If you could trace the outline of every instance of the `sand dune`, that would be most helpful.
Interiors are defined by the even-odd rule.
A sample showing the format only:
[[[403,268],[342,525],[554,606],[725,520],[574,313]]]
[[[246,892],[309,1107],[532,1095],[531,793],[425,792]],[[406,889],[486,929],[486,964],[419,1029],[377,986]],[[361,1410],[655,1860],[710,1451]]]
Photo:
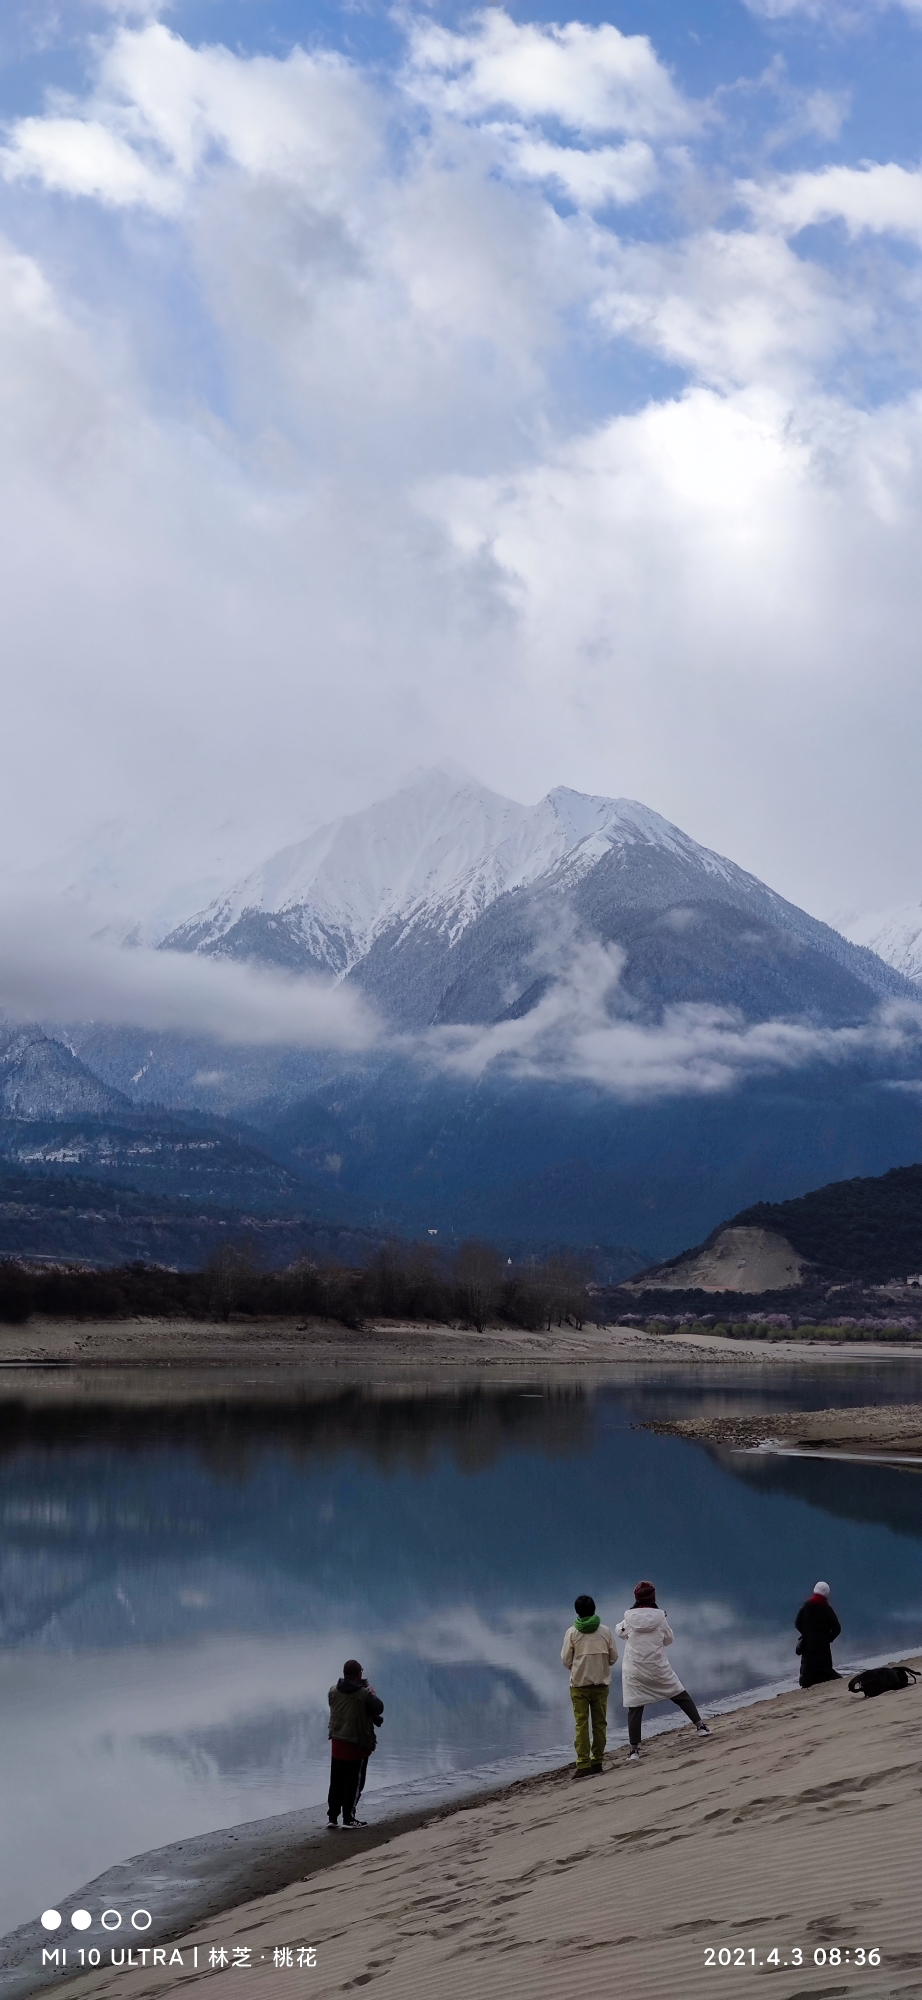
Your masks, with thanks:
[[[184,1970],[97,1973],[60,1991],[90,2000],[137,2000],[189,1985],[202,2000],[237,1992],[286,2000],[308,1993],[318,2000],[365,1988],[382,2000],[535,2000],[537,1996],[575,1994],[582,2000],[679,2000],[758,1993],[766,1980],[776,2000],[855,1995],[864,2000],[917,2000],[922,1994],[922,1900],[919,1895],[922,1684],[869,1702],[850,1696],[843,1681],[767,1701],[717,1719],[709,1742],[684,1729],[652,1740],[641,1766],[627,1766],[622,1751],[604,1776],[573,1785],[566,1772],[513,1788],[501,1798],[456,1811],[279,1893],[236,1909],[183,1940]],[[250,1948],[251,1970],[209,1969],[208,1948]],[[275,1967],[275,1948],[315,1946],[316,1968]],[[746,1952],[746,1967],[705,1963],[708,1949]],[[857,1953],[880,1950],[880,1966],[855,1963]],[[188,1951],[198,1941],[200,1966],[192,1972]],[[781,1966],[764,1964],[776,1948]]]

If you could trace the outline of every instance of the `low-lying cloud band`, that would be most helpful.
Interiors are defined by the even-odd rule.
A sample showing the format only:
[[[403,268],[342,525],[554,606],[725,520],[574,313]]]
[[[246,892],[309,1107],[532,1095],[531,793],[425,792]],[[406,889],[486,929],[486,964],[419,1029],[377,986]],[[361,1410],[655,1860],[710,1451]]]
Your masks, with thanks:
[[[32,912],[8,912],[0,917],[0,1010],[8,1020],[67,1025],[92,1019],[114,1025],[204,1035],[236,1045],[338,1048],[345,1052],[365,1050],[378,1039],[381,1026],[356,990],[335,986],[331,981],[171,951],[124,947],[84,937],[58,915],[41,920]]]
[[[754,1022],[717,1005],[681,1004],[667,1008],[658,1022],[642,1021],[620,985],[625,958],[616,946],[574,942],[564,970],[532,1010],[517,1020],[431,1028],[417,1035],[394,1033],[350,985],[174,951],[128,948],[81,936],[59,919],[39,923],[33,913],[8,913],[0,918],[0,1011],[8,1021],[72,1025],[88,1021],[210,1038],[225,1045],[340,1051],[345,1059],[376,1049],[473,1082],[489,1075],[519,1080],[594,1084],[622,1102],[728,1093],[752,1076],[799,1072],[815,1065],[892,1067],[901,1082],[922,1061],[922,1005],[902,1002],[883,1005],[863,1024],[835,1027],[785,1017]]]

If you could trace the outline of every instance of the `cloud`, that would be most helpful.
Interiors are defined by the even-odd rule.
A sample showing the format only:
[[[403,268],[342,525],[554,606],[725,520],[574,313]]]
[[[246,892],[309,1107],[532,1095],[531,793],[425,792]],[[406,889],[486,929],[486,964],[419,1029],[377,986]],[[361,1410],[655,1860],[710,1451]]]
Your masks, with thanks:
[[[91,1021],[205,1035],[229,1044],[302,1048],[335,1048],[352,1053],[371,1047],[380,1034],[373,1012],[354,991],[319,979],[286,975],[182,953],[119,946],[87,939],[60,911],[8,910],[0,914],[0,1014],[7,1020],[66,1025]]]
[[[776,385],[790,391],[811,379],[819,365],[849,339],[868,327],[870,313],[866,303],[845,300],[829,274],[803,262],[776,235],[708,229],[680,246],[640,245],[627,246],[610,259],[608,282],[601,280],[593,310],[601,323],[615,333],[627,334],[706,381],[728,389],[757,382],[762,390]]]
[[[380,163],[385,108],[352,64],[331,53],[295,51],[286,59],[237,57],[221,47],[194,50],[160,21],[149,21],[141,29],[123,28],[105,52],[94,97],[67,116],[53,113],[17,120],[0,159],[7,180],[39,180],[47,189],[170,214],[180,211],[196,182],[220,158],[249,174],[262,174],[310,192],[312,201],[335,206],[349,191],[358,169]],[[405,85],[427,108],[480,127],[486,146],[514,177],[552,182],[579,206],[632,203],[649,192],[659,175],[649,138],[687,131],[696,119],[644,37],[622,35],[615,27],[544,29],[517,25],[499,9],[484,13],[466,36],[419,24],[412,28]],[[590,140],[615,132],[631,135],[620,146],[559,144],[541,130],[548,120]],[[499,107],[517,114],[517,122],[485,120],[484,114]]]
[[[625,35],[609,22],[594,28],[576,20],[561,26],[514,21],[501,7],[483,10],[465,32],[454,32],[426,20],[411,24],[408,73],[411,85],[426,103],[462,119],[477,119],[506,110],[529,120],[554,120],[573,131],[588,135],[617,132],[643,137],[683,134],[694,126],[698,115],[677,89],[646,35]]]
[[[793,235],[812,225],[843,220],[851,237],[867,233],[891,233],[922,244],[922,171],[905,169],[897,163],[867,163],[857,168],[833,165],[816,172],[796,174],[762,187],[743,182],[737,192],[761,224]]]
[[[814,1065],[852,1065],[861,1061],[899,1061],[922,1050],[922,1005],[896,1003],[883,1007],[870,1023],[852,1028],[827,1029],[785,1018],[750,1024],[730,1009],[689,1004],[666,1008],[661,1025],[648,1025],[616,1012],[623,955],[617,948],[593,943],[575,948],[567,977],[551,988],[526,1016],[489,1026],[438,1029],[423,1040],[423,1048],[449,1071],[475,1079],[490,1072],[518,1079],[591,1082],[625,1102],[642,1102],[666,1097],[727,1094],[749,1077],[794,1072]]]
[[[126,139],[111,131],[100,120],[57,117],[28,117],[17,122],[13,142],[0,156],[7,179],[37,178],[50,190],[100,199],[117,206],[140,204],[168,213],[177,207],[180,195],[174,180],[148,165]]]
[[[593,210],[610,205],[631,205],[651,192],[659,177],[656,159],[650,145],[634,139],[616,147],[600,146],[584,150],[511,131],[507,132],[506,169],[511,175],[552,184],[578,207]]]
[[[594,28],[575,21],[560,27],[515,22],[502,8],[492,8],[477,14],[466,32],[453,32],[431,22],[411,22],[404,86],[430,113],[456,131],[460,125],[477,132],[484,156],[493,155],[500,170],[512,179],[541,181],[582,210],[634,204],[651,193],[661,177],[655,145],[688,133],[700,122],[701,114],[677,89],[646,36],[626,36],[610,23]],[[621,145],[608,144],[611,135],[622,135]]]
[[[922,14],[922,0],[743,0],[750,13],[772,20],[782,20],[798,16],[848,31],[866,28],[875,15],[893,8],[901,8],[912,17]]]
[[[719,116],[695,104],[646,37],[574,20],[555,28],[492,9],[458,31],[411,19],[405,60],[364,64],[318,45],[273,57],[195,44],[156,18],[115,16],[86,53],[89,83],[8,126],[2,158],[7,239],[0,241],[0,585],[4,595],[8,759],[0,803],[3,852],[71,878],[91,850],[94,894],[110,880],[127,927],[192,877],[245,873],[260,854],[383,792],[411,767],[452,753],[501,791],[534,798],[555,783],[640,797],[813,908],[918,896],[919,807],[913,749],[922,718],[914,636],[921,615],[922,411],[919,396],[915,173],[889,162],[843,166],[828,115],[814,122],[822,169],[766,179],[742,94],[732,150]],[[798,233],[835,213],[846,223],[833,260]]]
[[[98,198],[116,206],[141,205],[167,213],[179,209],[196,179],[216,157],[250,174],[265,174],[309,189],[314,201],[340,201],[356,170],[374,155],[378,124],[376,101],[353,66],[332,51],[309,54],[297,48],[287,59],[240,57],[221,47],[194,49],[160,21],[152,20],[138,28],[120,27],[103,52],[96,88],[90,100],[65,117],[54,108],[49,115],[16,120],[0,162],[7,179],[36,178],[55,191]]]
[[[0,913],[0,1019],[67,1029],[89,1022],[194,1036],[215,1047],[337,1050],[346,1059],[376,1052],[471,1081],[485,1078],[593,1084],[624,1103],[728,1094],[752,1077],[795,1073],[818,1065],[898,1069],[922,1054],[922,1004],[888,1003],[865,1025],[831,1030],[788,1018],[749,1023],[731,1009],[693,1004],[669,1007],[658,1024],[644,1023],[619,985],[625,957],[619,948],[562,934],[548,941],[536,970],[550,971],[553,982],[537,1005],[520,1019],[430,1029],[414,1035],[389,1033],[361,994],[351,985],[186,953],[125,946],[87,936],[71,910],[8,907]],[[201,1070],[197,1086],[220,1084],[224,1069]],[[889,1078],[893,1087],[905,1087],[898,1074]]]
[[[874,573],[886,543],[888,564],[906,564],[895,593],[901,603],[910,584],[916,499],[922,470],[922,408],[887,413],[875,422],[847,422],[842,412],[819,403],[793,426],[785,397],[699,390],[611,422],[548,453],[543,464],[502,479],[455,479],[431,485],[426,501],[448,528],[462,557],[474,563],[487,551],[507,584],[545,700],[563,700],[571,660],[579,658],[584,695],[604,714],[611,684],[620,688],[620,730],[631,731],[633,715],[648,716],[644,684],[652,657],[667,676],[674,727],[681,712],[689,759],[699,770],[707,764],[706,732],[718,726],[704,689],[731,702],[736,683],[773,738],[785,713],[785,666],[810,652],[809,677],[796,667],[801,700],[808,699],[809,682],[836,681],[842,696],[853,652],[834,599],[847,542],[851,572],[845,595],[852,608],[875,598]],[[895,603],[893,624],[878,646],[890,658],[901,643]],[[800,738],[787,729],[787,755],[797,758]],[[761,706],[759,681],[772,693]]]

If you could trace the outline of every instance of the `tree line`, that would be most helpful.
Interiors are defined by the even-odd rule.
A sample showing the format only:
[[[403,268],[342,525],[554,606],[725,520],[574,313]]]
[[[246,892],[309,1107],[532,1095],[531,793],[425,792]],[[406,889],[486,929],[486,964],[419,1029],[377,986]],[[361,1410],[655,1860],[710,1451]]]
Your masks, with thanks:
[[[0,1321],[22,1325],[34,1314],[52,1318],[182,1317],[229,1320],[231,1316],[323,1318],[354,1328],[378,1319],[465,1325],[481,1331],[495,1321],[534,1331],[566,1324],[581,1328],[588,1315],[589,1294],[586,1271],[578,1257],[558,1254],[516,1265],[489,1244],[470,1239],[449,1255],[426,1244],[387,1243],[366,1266],[354,1267],[332,1261],[301,1260],[282,1270],[260,1270],[248,1245],[223,1247],[200,1271],[186,1272],[142,1262],[102,1269],[57,1265],[38,1267],[16,1259],[0,1259]]]

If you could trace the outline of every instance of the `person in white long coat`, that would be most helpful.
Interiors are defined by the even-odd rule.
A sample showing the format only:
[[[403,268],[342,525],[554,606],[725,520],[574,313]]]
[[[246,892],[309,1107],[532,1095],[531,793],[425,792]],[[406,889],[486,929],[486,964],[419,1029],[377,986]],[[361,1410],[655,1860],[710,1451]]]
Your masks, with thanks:
[[[654,1585],[645,1579],[635,1586],[634,1605],[627,1610],[615,1632],[626,1641],[622,1664],[622,1703],[628,1710],[629,1761],[639,1760],[643,1710],[647,1703],[671,1700],[687,1715],[701,1736],[711,1735],[695,1704],[666,1658],[665,1649],[673,1643],[674,1635],[662,1610],[657,1605]]]

